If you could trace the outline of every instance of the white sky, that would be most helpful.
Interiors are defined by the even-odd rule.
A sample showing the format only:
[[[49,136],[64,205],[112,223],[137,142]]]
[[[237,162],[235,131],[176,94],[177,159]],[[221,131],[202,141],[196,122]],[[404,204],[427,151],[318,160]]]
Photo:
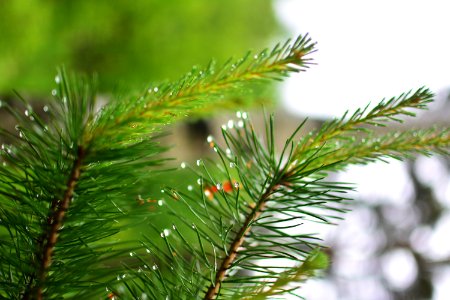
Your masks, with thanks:
[[[336,1],[276,0],[275,6],[281,20],[294,35],[309,33],[313,40],[317,41],[318,53],[312,54],[318,66],[313,66],[307,72],[291,77],[283,90],[283,98],[290,110],[311,116],[339,116],[346,110],[364,106],[370,101],[375,104],[384,97],[391,97],[412,89],[425,85],[437,92],[450,86],[450,1],[385,0],[369,1],[344,0]]]

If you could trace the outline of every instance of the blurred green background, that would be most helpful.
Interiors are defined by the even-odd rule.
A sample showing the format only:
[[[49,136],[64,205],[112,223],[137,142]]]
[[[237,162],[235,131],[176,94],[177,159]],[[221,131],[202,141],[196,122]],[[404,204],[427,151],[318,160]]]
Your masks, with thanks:
[[[221,1],[201,0],[186,1],[140,0],[131,1],[121,0],[112,1],[102,0],[95,1],[79,0],[75,1],[57,0],[16,0],[0,2],[0,95],[9,94],[13,88],[38,96],[50,94],[57,66],[64,65],[69,69],[88,73],[97,72],[100,76],[100,88],[104,91],[112,91],[118,84],[130,87],[139,87],[150,82],[177,78],[196,64],[206,65],[211,58],[223,61],[231,56],[240,56],[250,49],[259,49],[272,45],[271,40],[281,32],[274,15],[271,1],[257,0],[240,1],[236,0]]]

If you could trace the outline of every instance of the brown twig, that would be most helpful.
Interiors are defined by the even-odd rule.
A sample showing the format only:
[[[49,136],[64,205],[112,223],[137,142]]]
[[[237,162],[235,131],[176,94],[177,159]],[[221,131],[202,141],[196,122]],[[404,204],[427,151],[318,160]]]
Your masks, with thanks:
[[[271,194],[279,188],[281,184],[274,185],[263,194],[257,204],[253,209],[246,219],[243,225],[238,233],[235,238],[228,251],[228,255],[224,259],[216,275],[214,284],[210,285],[205,295],[204,300],[214,300],[219,292],[221,285],[223,281],[226,276],[228,270],[236,258],[238,254],[238,250],[243,244],[247,235],[250,231],[252,227],[251,224],[256,220],[257,220],[263,211]]]
[[[80,177],[82,164],[86,153],[83,147],[78,146],[77,157],[73,165],[63,196],[62,200],[53,200],[50,214],[48,220],[48,230],[45,236],[44,243],[43,241],[44,246],[42,250],[41,263],[37,276],[38,284],[34,289],[35,299],[42,300],[42,289],[47,273],[52,261],[52,255],[59,236],[58,232],[63,224],[64,218],[72,200],[76,185]],[[26,299],[27,295],[23,297]]]

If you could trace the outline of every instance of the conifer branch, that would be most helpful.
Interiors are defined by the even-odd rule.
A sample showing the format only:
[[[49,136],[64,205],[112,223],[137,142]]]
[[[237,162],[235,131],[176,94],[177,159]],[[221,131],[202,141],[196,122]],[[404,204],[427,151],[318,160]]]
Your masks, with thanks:
[[[251,230],[253,223],[258,220],[263,211],[265,207],[267,202],[272,194],[276,191],[279,186],[278,185],[274,185],[261,196],[256,205],[251,211],[248,215],[239,231],[231,244],[226,257],[224,257],[221,265],[217,271],[216,275],[215,280],[209,287],[205,295],[204,300],[211,300],[215,299],[220,289],[222,282],[225,278],[228,270],[234,262],[238,254],[240,248],[244,243],[246,237]]]
[[[215,64],[211,62],[207,68],[201,70],[195,68],[179,80],[175,82],[149,88],[145,93],[127,102],[113,102],[105,108],[104,115],[108,118],[100,119],[85,139],[95,141],[115,140],[116,136],[126,129],[129,136],[134,136],[144,128],[147,133],[156,131],[159,126],[168,124],[206,106],[212,107],[223,99],[224,95],[245,85],[264,80],[279,80],[293,72],[305,71],[312,63],[309,55],[314,52],[315,43],[307,36],[299,36],[293,43],[289,39],[281,47],[278,43],[271,51],[265,50],[252,56],[250,52],[242,58],[234,62],[230,58],[221,68],[216,71]]]
[[[229,121],[230,127],[222,131],[227,149],[220,148],[210,137],[210,144],[219,156],[218,170],[211,170],[198,160],[197,165],[204,170],[198,172],[201,195],[167,189],[168,195],[174,199],[174,208],[179,204],[184,206],[176,209],[169,206],[171,213],[186,226],[186,231],[193,231],[197,237],[199,247],[189,244],[180,229],[174,224],[174,235],[167,236],[164,230],[162,234],[166,248],[147,238],[145,244],[153,258],[148,262],[146,257],[139,257],[144,266],[138,273],[133,273],[133,282],[139,287],[148,285],[155,297],[173,297],[180,293],[189,298],[210,300],[215,299],[263,299],[288,293],[294,288],[288,284],[302,282],[323,267],[323,259],[314,256],[314,249],[320,248],[313,235],[300,231],[296,235],[283,230],[296,228],[308,220],[331,223],[333,218],[339,218],[346,211],[341,202],[349,199],[342,195],[352,188],[342,184],[324,181],[329,172],[343,169],[350,164],[363,164],[389,157],[402,159],[413,154],[448,153],[450,142],[449,129],[410,130],[378,136],[367,125],[384,126],[388,120],[400,121],[399,116],[412,114],[411,108],[422,108],[430,101],[430,93],[422,88],[418,92],[383,101],[367,113],[367,108],[358,110],[348,119],[343,118],[325,125],[316,133],[302,138],[296,143],[296,135],[305,123],[301,124],[287,140],[284,148],[278,156],[274,146],[275,131],[272,117],[267,121],[265,143],[256,133],[246,114],[238,113],[239,122]],[[264,264],[267,259],[292,261],[297,266],[285,267]],[[172,270],[164,277],[156,276],[157,264],[161,264],[165,270]],[[235,274],[237,269],[249,270],[250,274]],[[181,213],[187,210],[193,213],[192,218]],[[190,259],[182,258],[185,251],[191,255]],[[133,293],[133,284],[128,290]],[[235,189],[230,188],[234,181]],[[356,132],[359,136],[352,136]]]
[[[362,109],[357,109],[347,120],[348,111],[339,119],[326,123],[316,135],[302,142],[300,147],[296,148],[294,156],[301,156],[305,149],[313,148],[322,146],[326,141],[328,142],[334,139],[339,140],[345,140],[350,135],[354,135],[360,132],[368,132],[363,126],[385,126],[386,122],[393,121],[403,123],[402,116],[415,116],[413,109],[420,109],[422,110],[427,108],[427,104],[431,102],[433,98],[433,94],[426,88],[422,87],[416,91],[402,94],[398,97],[394,97],[380,102],[373,108],[369,110],[369,105]]]
[[[58,232],[63,224],[64,218],[74,194],[76,185],[80,177],[84,158],[86,154],[84,149],[82,146],[78,146],[77,157],[75,161],[68,180],[67,186],[62,199],[53,201],[51,215],[48,220],[48,230],[47,235],[44,241],[45,245],[43,251],[40,268],[38,272],[38,276],[40,285],[37,289],[37,299],[42,300],[42,286],[45,281],[46,273],[51,263],[53,251],[58,239]],[[37,256],[41,258],[41,255]]]
[[[384,157],[389,157],[400,160],[409,157],[414,154],[421,154],[428,155],[432,152],[447,155],[450,147],[450,130],[446,128],[439,129],[420,130],[410,130],[402,132],[397,132],[389,133],[381,137],[376,137],[343,146],[329,154],[328,161],[332,164],[342,160],[343,165],[350,164],[364,164],[372,161],[381,159]]]

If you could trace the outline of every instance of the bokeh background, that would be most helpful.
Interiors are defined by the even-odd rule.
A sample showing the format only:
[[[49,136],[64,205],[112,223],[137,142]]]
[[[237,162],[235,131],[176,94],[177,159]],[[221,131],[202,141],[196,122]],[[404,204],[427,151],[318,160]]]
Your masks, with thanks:
[[[206,65],[212,57],[221,63],[231,56],[240,57],[249,49],[261,49],[308,31],[318,43],[319,52],[314,56],[318,64],[307,73],[294,76],[283,84],[270,86],[268,91],[255,90],[265,104],[267,98],[274,99],[283,130],[293,128],[307,115],[316,125],[345,111],[426,85],[436,92],[436,102],[429,111],[403,126],[427,126],[432,123],[449,124],[450,116],[450,44],[449,40],[450,22],[446,1],[373,1],[233,0],[223,1],[197,0],[191,1],[135,0],[97,1],[15,0],[0,2],[0,100],[14,103],[14,89],[41,108],[43,102],[50,101],[57,66],[65,65],[70,70],[99,74],[101,92],[107,95],[124,88],[139,89],[166,80],[176,79],[195,65]],[[317,228],[328,247],[333,263],[324,276],[306,283],[299,292],[311,300],[320,299],[436,299],[450,299],[450,244],[448,236],[450,229],[450,162],[448,157],[422,157],[415,160],[350,168],[346,173],[333,175],[337,180],[357,183],[357,191],[354,195],[353,210],[339,226],[328,228]],[[233,113],[224,111],[207,120],[196,120],[174,126],[172,137],[166,142],[176,145],[169,155],[190,162],[207,153],[206,135],[217,133],[222,122],[226,122]],[[186,174],[161,175],[148,185],[159,191],[159,182],[186,187]],[[13,126],[0,110],[1,126]],[[133,234],[145,233],[145,228],[141,228]]]

